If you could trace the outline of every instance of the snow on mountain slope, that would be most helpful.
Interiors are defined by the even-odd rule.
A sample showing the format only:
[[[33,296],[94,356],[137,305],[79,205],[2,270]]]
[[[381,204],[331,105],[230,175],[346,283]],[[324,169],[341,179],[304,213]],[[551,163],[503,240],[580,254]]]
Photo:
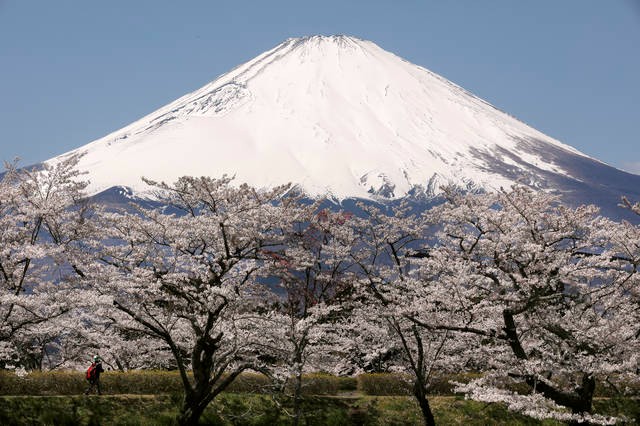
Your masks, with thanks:
[[[592,167],[608,167],[545,135],[504,113],[440,76],[404,60],[370,42],[347,36],[314,36],[288,40],[204,86],[122,129],[71,152],[86,152],[79,167],[88,171],[93,194],[118,185],[131,187],[135,191],[145,191],[141,177],[170,182],[182,175],[235,175],[238,181],[262,187],[291,182],[300,186],[310,195],[327,195],[339,199],[355,197],[372,199],[401,197],[418,186],[430,194],[437,194],[440,185],[450,183],[492,190],[519,181],[541,188],[554,187],[554,182],[568,182],[579,186],[590,175],[581,168],[576,173],[575,164],[582,162]]]

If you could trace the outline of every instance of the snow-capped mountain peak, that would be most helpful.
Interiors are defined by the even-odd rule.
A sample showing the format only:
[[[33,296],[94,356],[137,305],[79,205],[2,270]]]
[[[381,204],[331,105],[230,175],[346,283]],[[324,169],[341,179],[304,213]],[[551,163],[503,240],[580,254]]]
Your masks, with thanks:
[[[265,187],[291,182],[302,188],[311,196],[326,195],[339,199],[356,197],[372,199],[401,197],[418,188],[432,194],[437,194],[441,185],[451,183],[490,190],[508,186],[517,181],[537,187],[554,187],[554,182],[569,181],[578,184],[589,174],[575,164],[608,167],[522,123],[442,77],[402,59],[371,42],[348,36],[313,36],[289,39],[195,91],[111,134],[73,151],[87,152],[79,166],[88,171],[93,193],[115,186],[126,186],[138,191],[146,190],[141,177],[170,182],[183,175],[236,176],[237,181]]]

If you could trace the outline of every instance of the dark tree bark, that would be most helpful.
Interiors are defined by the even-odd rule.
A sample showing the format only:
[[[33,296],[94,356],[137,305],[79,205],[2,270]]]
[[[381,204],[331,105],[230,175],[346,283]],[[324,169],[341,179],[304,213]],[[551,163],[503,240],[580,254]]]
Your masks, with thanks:
[[[413,393],[418,403],[422,413],[424,421],[425,426],[434,426],[436,425],[434,417],[432,412],[430,406],[427,396],[426,385],[422,380],[418,379],[414,382]]]
[[[554,387],[542,382],[537,381],[534,376],[525,376],[524,378],[527,385],[543,394],[547,398],[551,399],[558,404],[567,407],[575,414],[592,412],[592,402],[595,389],[595,379],[591,374],[584,373],[580,386],[573,392],[564,392]],[[503,315],[505,326],[504,330],[506,339],[514,354],[518,359],[527,360],[528,356],[521,343],[517,332],[517,328],[513,313],[508,310],[504,310]]]
[[[301,373],[296,374],[294,386],[294,403],[293,408],[294,414],[293,425],[296,426],[300,425],[300,420],[302,416],[302,408],[301,404],[302,400],[301,393],[302,395],[302,377]]]

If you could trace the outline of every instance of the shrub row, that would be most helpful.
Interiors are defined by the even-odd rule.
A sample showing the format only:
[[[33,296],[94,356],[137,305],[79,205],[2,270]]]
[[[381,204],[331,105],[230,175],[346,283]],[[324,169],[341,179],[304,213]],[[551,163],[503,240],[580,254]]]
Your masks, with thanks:
[[[412,395],[412,382],[410,376],[401,374],[363,374],[356,377],[338,377],[327,374],[306,374],[303,379],[302,392],[306,395],[334,395],[344,391],[359,391],[367,395],[377,396],[386,395]],[[21,377],[7,371],[0,371],[0,395],[78,395],[85,390],[87,385],[82,372],[72,371],[34,372]],[[101,377],[101,384],[104,392],[110,394],[168,394],[181,392],[182,386],[178,371],[164,371],[136,370],[124,373],[118,372],[106,372]],[[230,386],[226,391],[236,393],[254,393],[258,394],[272,392],[274,388],[269,379],[264,375],[255,373],[243,373]],[[471,373],[450,375],[437,375],[432,378],[428,391],[431,395],[453,395],[453,386],[449,381],[467,382],[479,375]],[[596,390],[596,397],[613,397],[621,394],[635,396],[640,395],[640,387],[619,379],[614,383],[610,380],[610,384],[599,384]],[[524,391],[518,385],[514,384],[513,391]],[[286,391],[291,392],[293,384],[290,383]]]
[[[351,378],[343,378],[321,373],[304,374],[302,384],[302,393],[308,395],[336,395],[345,385],[345,381]],[[272,392],[274,388],[273,384],[267,376],[255,373],[244,373],[239,376],[234,381],[227,389],[228,392],[265,393]],[[285,390],[290,393],[294,386],[292,382],[288,382]]]
[[[413,383],[411,376],[403,374],[375,373],[377,374],[362,374],[357,377],[357,389],[368,395],[377,395],[382,396],[386,395],[407,396],[412,395]],[[476,373],[461,373],[459,374],[436,374],[430,380],[428,388],[428,393],[432,395],[454,395],[454,385],[450,383],[452,381],[466,383],[480,375]]]
[[[385,395],[412,395],[412,383],[409,376],[401,374],[376,373],[372,374],[362,374],[357,377],[357,389],[368,395],[374,395],[378,396]]]
[[[7,371],[0,371],[0,395],[77,395],[82,393],[87,387],[83,372],[71,371],[33,372],[22,377]],[[101,375],[101,387],[104,392],[110,394],[166,394],[182,392],[182,384],[178,371],[163,371],[135,370],[124,373],[120,372],[106,372]],[[355,389],[355,379],[338,377],[326,374],[308,374],[303,377],[302,390],[303,394],[312,395],[335,395],[342,389]],[[227,392],[242,393],[270,393],[274,388],[269,378],[261,374],[253,373],[243,373],[227,388]],[[291,391],[292,383],[287,390]]]
[[[340,392],[340,378],[332,375],[320,373],[314,373],[312,374],[307,374],[303,376],[302,385],[302,393],[306,395],[334,395]],[[287,391],[291,392],[293,388],[293,383],[289,383]]]
[[[76,395],[82,393],[88,387],[83,372],[71,371],[33,372],[21,377],[11,373],[0,371],[0,395]],[[112,394],[157,394],[172,393],[181,390],[180,378],[178,372],[158,371],[130,371],[126,373],[114,372],[106,372],[101,375],[101,386],[104,392]]]

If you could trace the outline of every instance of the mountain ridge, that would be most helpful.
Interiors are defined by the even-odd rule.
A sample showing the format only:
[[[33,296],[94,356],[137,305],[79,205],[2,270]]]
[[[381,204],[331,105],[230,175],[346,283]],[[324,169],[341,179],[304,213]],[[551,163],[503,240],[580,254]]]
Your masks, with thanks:
[[[311,196],[326,196],[338,200],[357,198],[381,201],[400,198],[420,189],[430,196],[438,196],[440,185],[451,184],[492,191],[519,182],[539,189],[580,193],[597,186],[589,177],[599,174],[618,181],[640,182],[640,177],[629,174],[630,178],[620,177],[618,171],[538,131],[445,78],[382,49],[373,42],[343,35],[291,38],[224,74],[200,88],[106,136],[49,161],[85,151],[79,167],[89,172],[90,191],[94,194],[115,186],[131,187],[138,194],[147,190],[140,178],[171,181],[182,175],[235,175],[237,180],[262,188],[289,182],[298,185]]]

